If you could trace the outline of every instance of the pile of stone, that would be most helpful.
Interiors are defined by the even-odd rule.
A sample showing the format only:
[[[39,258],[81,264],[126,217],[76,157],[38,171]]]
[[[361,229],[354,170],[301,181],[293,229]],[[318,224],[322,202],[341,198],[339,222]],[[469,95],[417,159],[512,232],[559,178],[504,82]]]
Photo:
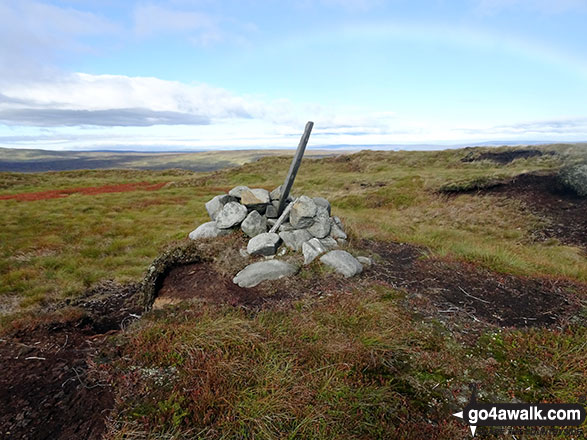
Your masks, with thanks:
[[[267,260],[254,263],[246,267],[236,275],[233,281],[241,287],[251,287],[264,280],[275,279],[295,274],[300,267],[289,262],[274,259],[275,256],[284,256],[288,248],[303,254],[305,264],[309,264],[321,255],[320,261],[346,277],[354,276],[364,270],[361,263],[371,265],[371,260],[364,257],[355,258],[349,253],[337,248],[345,246],[347,238],[342,222],[337,216],[331,216],[331,205],[325,198],[302,196],[297,198],[289,197],[283,205],[287,207],[278,215],[281,196],[281,186],[271,192],[260,188],[251,189],[245,186],[237,186],[226,194],[216,196],[204,205],[212,221],[203,224],[189,234],[190,239],[212,238],[227,235],[239,229],[250,238],[246,250],[242,250],[243,254],[254,256],[264,256]]]

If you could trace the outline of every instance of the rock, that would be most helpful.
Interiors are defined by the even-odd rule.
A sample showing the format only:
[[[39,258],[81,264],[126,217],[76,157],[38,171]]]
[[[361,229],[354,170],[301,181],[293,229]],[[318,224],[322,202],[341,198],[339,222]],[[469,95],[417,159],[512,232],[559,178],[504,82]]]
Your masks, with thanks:
[[[208,238],[215,238],[215,237],[227,235],[234,231],[230,229],[222,229],[218,228],[215,221],[210,222],[204,223],[199,226],[193,231],[189,234],[189,238],[193,240]]]
[[[280,185],[272,191],[271,190],[270,196],[271,200],[280,200],[281,196],[282,185]]]
[[[241,198],[241,193],[246,190],[248,190],[250,189],[246,186],[244,186],[240,185],[230,190],[228,194],[231,196],[236,198],[239,199]]]
[[[320,259],[320,261],[346,277],[351,277],[362,272],[363,269],[361,264],[348,252],[341,250],[333,250],[324,255]]]
[[[239,254],[244,258],[248,258],[249,256],[249,255],[246,249],[245,248],[241,248],[240,250],[239,248]]]
[[[266,205],[270,203],[270,199],[269,192],[264,189],[249,189],[241,191],[241,203],[247,206]]]
[[[328,210],[323,206],[318,206],[316,215],[314,218],[314,223],[307,229],[314,237],[319,238],[325,238],[330,233],[331,229],[331,222]]]
[[[330,237],[325,237],[327,238],[320,239],[320,243],[328,250],[330,250],[338,248],[338,244],[336,240],[334,238]]]
[[[280,236],[275,233],[271,233],[267,232],[258,235],[249,240],[247,247],[247,252],[251,255],[263,255],[265,256],[274,255],[278,247],[280,240]]]
[[[223,229],[227,229],[238,225],[246,218],[247,214],[247,208],[239,203],[237,202],[228,202],[222,209],[218,214],[216,218],[216,223],[219,228]]]
[[[341,239],[345,240],[347,239],[347,235],[338,224],[335,219],[336,218],[332,218],[331,223],[331,225],[330,236],[335,239]]]
[[[328,200],[322,197],[314,197],[313,200],[315,203],[317,207],[321,207],[326,208],[327,211],[329,216],[330,216],[331,212],[331,206]]]
[[[235,198],[229,195],[223,194],[225,195],[220,195],[216,196],[205,204],[205,207],[211,219],[215,221],[217,214],[221,211],[225,204],[236,200]]]
[[[284,256],[287,252],[287,248],[285,247],[281,247],[277,252],[276,256]]]
[[[293,227],[297,229],[309,227],[313,224],[317,209],[316,205],[312,199],[306,196],[301,196],[294,204],[291,210],[290,215],[290,222]]]
[[[300,269],[292,264],[278,260],[268,260],[254,263],[246,267],[242,270],[234,277],[233,282],[241,287],[253,287],[266,280],[274,280],[293,275]]]
[[[560,172],[558,177],[560,182],[566,187],[570,189],[581,197],[587,197],[587,163],[582,163],[564,167]]]
[[[334,223],[342,230],[344,231],[344,227],[343,224],[341,220],[338,216],[333,216],[332,218]]]
[[[286,221],[287,222],[282,223],[279,228],[279,232],[283,232],[292,231],[295,229],[290,223]]]
[[[304,229],[298,229],[290,231],[283,231],[279,233],[279,237],[281,238],[287,247],[291,249],[296,251],[300,251],[303,243],[311,239],[312,235],[308,231]]]
[[[359,261],[363,267],[364,266],[369,267],[373,265],[373,261],[371,258],[363,256],[359,256],[355,258]]]
[[[267,218],[276,219],[278,218],[278,210],[272,205],[268,205],[266,209],[265,214]]]
[[[273,226],[274,226],[277,221],[277,219],[273,218],[267,218],[267,225],[269,228]]]
[[[247,236],[252,237],[259,235],[259,234],[267,232],[267,219],[256,211],[251,211],[244,220],[241,224],[241,229]]]
[[[320,240],[316,238],[313,238],[308,241],[302,244],[302,250],[304,257],[304,264],[308,264],[312,262],[315,258],[327,251],[327,249],[321,244]]]

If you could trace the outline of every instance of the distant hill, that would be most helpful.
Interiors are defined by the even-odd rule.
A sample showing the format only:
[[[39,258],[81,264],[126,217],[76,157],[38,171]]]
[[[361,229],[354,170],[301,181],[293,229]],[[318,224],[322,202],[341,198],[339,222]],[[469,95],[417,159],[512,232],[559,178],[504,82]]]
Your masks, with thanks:
[[[294,150],[247,150],[171,153],[95,151],[56,151],[25,149],[16,149],[0,148],[0,172],[31,172],[64,171],[86,169],[132,169],[155,170],[178,168],[194,171],[210,171],[237,166],[269,156],[283,156],[293,155]],[[315,157],[322,157],[343,154],[339,151],[308,150],[305,155]]]

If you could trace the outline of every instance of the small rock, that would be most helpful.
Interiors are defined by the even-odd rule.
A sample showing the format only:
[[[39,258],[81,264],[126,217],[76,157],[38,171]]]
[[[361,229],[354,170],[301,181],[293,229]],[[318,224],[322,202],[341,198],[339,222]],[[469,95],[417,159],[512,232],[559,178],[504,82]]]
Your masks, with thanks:
[[[296,230],[295,229],[290,223],[286,221],[281,224],[279,228],[279,232],[284,232]]]
[[[331,212],[331,206],[328,200],[322,197],[314,197],[313,199],[317,207],[321,207],[326,208],[327,211],[329,216],[330,216]]]
[[[351,277],[362,272],[363,269],[361,264],[348,252],[341,250],[333,250],[324,255],[320,259],[320,261],[346,277]]]
[[[256,211],[251,211],[244,220],[241,224],[241,229],[247,236],[252,237],[259,235],[259,234],[267,232],[267,219]]]
[[[266,209],[265,214],[267,218],[276,219],[278,218],[278,210],[272,205],[268,205]]]
[[[246,190],[248,190],[250,189],[246,186],[239,185],[241,186],[237,186],[229,191],[229,195],[238,199],[242,198],[241,197],[241,193]]]
[[[284,231],[279,233],[279,236],[283,241],[287,247],[291,249],[296,251],[300,251],[303,243],[311,239],[312,235],[308,231],[304,229],[298,229],[290,231]]]
[[[342,222],[340,218],[337,216],[333,216],[332,218],[334,222],[340,229],[344,231],[344,227]]]
[[[232,201],[237,201],[234,197],[225,194],[216,196],[205,204],[205,207],[211,219],[215,220],[218,214],[222,209],[224,205]]]
[[[293,275],[300,269],[298,267],[292,264],[278,260],[267,260],[253,263],[242,270],[234,277],[233,282],[241,287],[253,287],[266,280],[274,280]]]
[[[241,256],[241,257],[245,258],[249,257],[249,255],[246,249],[245,248],[241,248],[240,250],[239,248],[239,253]]]
[[[271,190],[270,196],[271,200],[280,200],[281,196],[282,185],[279,185],[279,186],[272,191]]]
[[[241,203],[247,206],[266,205],[270,203],[270,199],[269,192],[264,189],[249,189],[241,191]]]
[[[315,258],[327,251],[325,247],[321,244],[320,240],[316,238],[313,238],[308,241],[302,244],[302,250],[304,257],[304,264],[308,264],[312,262]]]
[[[216,223],[219,228],[223,229],[227,229],[238,225],[246,218],[247,214],[247,208],[239,203],[237,202],[228,202],[222,209],[218,214],[216,218]]]
[[[373,265],[373,261],[371,258],[363,256],[359,256],[355,258],[361,263],[361,265],[369,267]]]
[[[263,233],[256,236],[249,240],[247,247],[247,252],[251,255],[261,255],[265,256],[274,255],[280,242],[280,238],[277,233]]]
[[[276,255],[279,256],[284,256],[287,252],[287,248],[285,247],[281,247],[278,251]]]
[[[332,218],[331,223],[331,225],[330,236],[335,239],[341,239],[345,240],[347,239],[347,235],[338,224],[335,219],[336,218]]]
[[[309,227],[313,224],[317,209],[316,205],[312,199],[306,196],[301,196],[294,204],[290,212],[290,222],[294,228],[298,229],[303,228]]]
[[[273,218],[267,218],[267,223],[268,227],[270,227],[274,226],[277,221],[277,219]]]
[[[193,231],[189,234],[189,238],[193,240],[201,239],[206,238],[213,238],[230,234],[234,231],[230,229],[222,229],[218,228],[215,221],[204,223],[199,226]]]
[[[325,237],[327,238],[320,239],[321,244],[328,250],[330,250],[338,248],[338,244],[337,242],[334,238],[330,237]]]
[[[331,222],[328,210],[322,206],[318,206],[316,215],[314,219],[314,223],[307,229],[314,237],[319,238],[325,238],[330,233],[331,229]]]

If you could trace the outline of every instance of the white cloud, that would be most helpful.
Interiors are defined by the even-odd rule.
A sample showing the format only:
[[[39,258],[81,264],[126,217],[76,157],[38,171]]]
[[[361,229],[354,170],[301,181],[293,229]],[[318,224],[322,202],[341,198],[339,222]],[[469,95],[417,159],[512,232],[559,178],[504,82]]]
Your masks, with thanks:
[[[89,12],[85,12],[70,8],[65,8],[28,0],[8,0],[0,2],[0,76],[6,78],[18,78],[24,76],[40,76],[43,70],[53,63],[55,58],[66,52],[92,51],[93,47],[83,42],[83,38],[116,34],[121,30],[116,24],[105,18]]]

